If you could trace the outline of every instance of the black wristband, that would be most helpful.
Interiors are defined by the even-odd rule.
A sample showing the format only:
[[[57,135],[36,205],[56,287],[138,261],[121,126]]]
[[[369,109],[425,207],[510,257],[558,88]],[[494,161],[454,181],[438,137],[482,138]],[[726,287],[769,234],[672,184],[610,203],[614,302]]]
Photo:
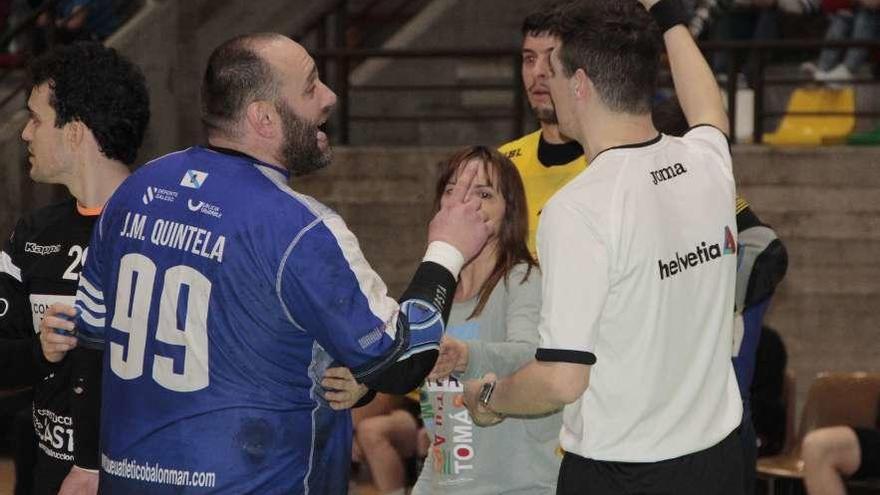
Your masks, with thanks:
[[[650,8],[650,12],[659,26],[662,34],[670,29],[680,24],[687,26],[689,19],[682,3],[681,0],[661,0]]]

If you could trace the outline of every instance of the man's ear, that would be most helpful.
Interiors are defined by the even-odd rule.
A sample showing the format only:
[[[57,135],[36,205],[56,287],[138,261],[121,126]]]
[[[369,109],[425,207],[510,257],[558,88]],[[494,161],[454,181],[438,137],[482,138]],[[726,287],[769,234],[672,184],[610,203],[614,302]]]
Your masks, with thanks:
[[[269,102],[263,100],[251,102],[248,106],[246,112],[246,121],[249,127],[261,137],[270,139],[275,136],[277,132],[276,128],[277,124],[280,119],[274,105]]]
[[[595,90],[595,89],[591,80],[582,68],[578,68],[570,80],[572,92],[576,100],[582,100],[590,98]]]
[[[63,132],[64,143],[72,150],[75,150],[81,147],[88,131],[85,125],[81,121],[75,120],[64,125]]]

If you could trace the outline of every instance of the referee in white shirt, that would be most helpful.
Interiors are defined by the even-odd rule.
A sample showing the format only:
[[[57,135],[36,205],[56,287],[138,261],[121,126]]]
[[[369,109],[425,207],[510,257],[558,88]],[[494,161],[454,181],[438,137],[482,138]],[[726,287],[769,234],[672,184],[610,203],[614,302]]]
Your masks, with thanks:
[[[538,251],[543,273],[543,305],[540,325],[541,343],[534,362],[498,382],[492,374],[466,385],[465,399],[478,424],[502,421],[504,414],[541,414],[565,406],[560,442],[566,453],[560,470],[558,494],[741,494],[743,489],[741,448],[734,431],[741,421],[742,407],[731,359],[736,254],[735,185],[726,133],[728,121],[714,76],[682,22],[685,18],[679,0],[586,0],[558,10],[560,46],[551,54],[549,85],[562,133],[577,140],[587,151],[591,166],[553,196],[543,210],[538,231]],[[652,126],[651,105],[659,64],[661,32],[666,46],[678,97],[692,129],[681,138],[662,135]]]

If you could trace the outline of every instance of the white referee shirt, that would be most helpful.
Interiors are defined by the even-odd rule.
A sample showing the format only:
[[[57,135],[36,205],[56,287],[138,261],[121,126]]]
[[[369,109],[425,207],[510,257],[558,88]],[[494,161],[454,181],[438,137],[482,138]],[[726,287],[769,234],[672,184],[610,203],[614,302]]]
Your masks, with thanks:
[[[714,127],[700,125],[681,138],[662,136],[643,144],[609,149],[599,154],[584,171],[553,196],[542,211],[538,233],[538,250],[544,276],[538,360],[593,364],[588,389],[580,399],[565,408],[560,440],[564,450],[590,459],[626,462],[654,462],[697,452],[719,443],[741,423],[742,405],[731,360],[736,254],[735,186],[728,143],[724,135]]]

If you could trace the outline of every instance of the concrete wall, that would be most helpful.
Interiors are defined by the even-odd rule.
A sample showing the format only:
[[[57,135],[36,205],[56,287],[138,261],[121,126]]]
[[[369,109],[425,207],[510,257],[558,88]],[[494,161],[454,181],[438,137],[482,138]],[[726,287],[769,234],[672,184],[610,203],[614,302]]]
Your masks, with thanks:
[[[311,176],[292,179],[295,190],[311,195],[334,208],[345,220],[358,238],[367,259],[382,276],[393,295],[402,293],[421,257],[424,253],[427,223],[431,216],[434,182],[438,165],[451,151],[447,148],[349,148],[337,150],[333,165]]]
[[[803,403],[810,381],[820,370],[855,370],[880,371],[880,315],[877,310],[880,297],[880,149],[832,147],[816,150],[775,150],[756,147],[738,147],[735,154],[736,173],[741,194],[750,201],[760,217],[774,227],[788,247],[790,258],[789,272],[768,314],[767,322],[781,332],[788,349],[790,366],[797,374],[799,402]]]
[[[800,404],[812,379],[820,370],[857,370],[880,371],[880,318],[877,311],[880,294],[880,149],[833,148],[790,150],[775,150],[761,147],[739,146],[734,151],[739,193],[750,201],[756,213],[775,228],[790,252],[790,268],[765,321],[780,332],[789,350],[789,365],[797,375]],[[367,258],[386,281],[395,295],[402,291],[424,251],[425,225],[430,217],[436,164],[451,151],[447,148],[415,149],[358,148],[339,150],[334,165],[313,177],[295,180],[294,188],[325,201],[340,212],[360,240]]]
[[[515,48],[521,44],[520,27],[523,19],[535,6],[536,2],[525,0],[488,0],[484,1],[452,0],[435,0],[421,16],[416,16],[408,26],[386,44],[387,48],[431,49],[480,48],[484,49]],[[518,61],[508,57],[492,59],[458,59],[436,58],[416,60],[400,59],[390,62],[378,59],[364,63],[351,74],[352,84],[417,84],[421,85],[506,84],[517,74]],[[434,115],[455,116],[482,115],[512,113],[513,92],[504,90],[462,92],[445,90],[409,92],[413,97],[403,97],[401,92],[353,90],[351,94],[351,114],[367,116],[429,116]],[[514,137],[511,120],[502,118],[475,122],[465,120],[436,122],[426,118],[417,122],[356,122],[351,125],[351,144],[366,145],[377,142],[399,145],[450,145],[461,143],[483,142],[487,143],[502,142]]]
[[[210,52],[223,41],[248,32],[270,31],[295,34],[317,12],[322,10],[331,0],[229,0],[221,2],[210,0],[150,0],[139,16],[107,42],[134,61],[144,70],[151,92],[153,114],[147,139],[141,151],[141,157],[149,159],[199,141],[202,136],[199,118],[200,102],[199,91],[200,81]]]

